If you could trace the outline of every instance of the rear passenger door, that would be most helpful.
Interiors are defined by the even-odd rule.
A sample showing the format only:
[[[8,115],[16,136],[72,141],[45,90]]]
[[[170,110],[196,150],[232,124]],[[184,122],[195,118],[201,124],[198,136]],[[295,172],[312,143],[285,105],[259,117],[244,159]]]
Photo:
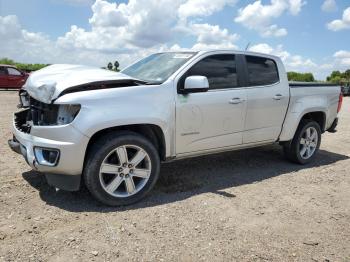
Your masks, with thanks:
[[[183,74],[178,81],[178,93],[176,101],[176,154],[192,153],[229,147],[242,144],[242,135],[244,127],[244,118],[246,102],[246,97],[245,90],[240,87],[239,75],[236,56],[232,54],[218,54],[205,57],[196,63]],[[209,91],[200,93],[180,94],[187,76],[207,76],[209,83]]]
[[[277,64],[273,59],[257,56],[249,56],[245,56],[247,83],[247,108],[245,125],[243,137],[243,143],[247,144],[251,143],[276,141],[280,133],[289,102],[289,86],[285,86],[287,83],[281,83]]]

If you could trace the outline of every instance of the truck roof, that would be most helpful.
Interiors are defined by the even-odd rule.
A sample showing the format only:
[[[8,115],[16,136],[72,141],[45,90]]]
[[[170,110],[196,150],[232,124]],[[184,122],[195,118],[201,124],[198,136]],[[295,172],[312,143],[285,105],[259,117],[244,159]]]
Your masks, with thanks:
[[[266,57],[274,59],[280,59],[280,57],[273,55],[264,53],[249,51],[243,51],[232,49],[214,49],[198,50],[193,49],[195,50],[187,49],[189,50],[184,49],[186,50],[178,50],[170,51],[158,52],[161,53],[194,53],[203,54],[212,53],[223,52],[227,52],[235,54],[249,55]]]

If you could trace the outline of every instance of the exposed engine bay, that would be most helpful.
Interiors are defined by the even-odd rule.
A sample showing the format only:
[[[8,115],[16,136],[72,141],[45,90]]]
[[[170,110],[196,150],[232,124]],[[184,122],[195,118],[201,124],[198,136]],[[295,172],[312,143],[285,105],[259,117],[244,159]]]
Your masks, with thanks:
[[[29,96],[29,95],[25,90],[21,90],[19,94],[20,98],[20,103],[17,108],[25,109],[15,114],[15,123],[17,128],[23,132],[30,133],[31,127],[34,126],[50,126],[63,125],[68,124],[74,120],[80,109],[80,105],[67,105],[47,104],[39,101]]]

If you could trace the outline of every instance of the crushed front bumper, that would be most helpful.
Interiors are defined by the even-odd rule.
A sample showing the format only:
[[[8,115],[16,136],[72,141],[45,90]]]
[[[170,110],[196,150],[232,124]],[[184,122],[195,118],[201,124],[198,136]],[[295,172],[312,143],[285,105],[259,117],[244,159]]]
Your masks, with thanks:
[[[15,138],[15,137],[12,139],[8,140],[8,144],[11,149],[15,152],[19,154],[22,154],[21,149],[21,145]]]
[[[51,185],[64,190],[74,191],[79,189],[80,181],[84,163],[85,152],[88,144],[89,138],[84,135],[71,124],[59,126],[32,126],[28,133],[24,132],[18,128],[18,122],[16,126],[16,117],[15,115],[12,127],[13,135],[13,139],[9,140],[8,143],[11,149],[15,152],[22,155],[30,167],[40,172],[45,173],[48,183]],[[59,157],[54,165],[40,164],[38,160],[38,153],[35,153],[35,148],[40,148],[59,152]]]

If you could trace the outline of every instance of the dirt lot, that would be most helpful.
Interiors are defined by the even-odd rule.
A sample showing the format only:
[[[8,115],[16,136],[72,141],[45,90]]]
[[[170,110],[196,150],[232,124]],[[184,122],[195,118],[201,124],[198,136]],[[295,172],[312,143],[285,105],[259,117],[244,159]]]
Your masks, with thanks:
[[[17,96],[16,92],[0,92],[0,261],[114,261],[118,259],[122,261],[195,261],[199,260],[216,261],[350,261],[350,98],[345,99],[337,134],[324,134],[320,153],[315,162],[308,166],[293,165],[284,159],[279,145],[228,153],[164,164],[161,170],[161,178],[150,196],[145,201],[129,207],[119,208],[106,208],[92,199],[86,190],[73,193],[56,191],[48,186],[41,175],[30,170],[20,156],[10,151],[6,140],[11,137],[10,126],[12,112],[16,110]]]

